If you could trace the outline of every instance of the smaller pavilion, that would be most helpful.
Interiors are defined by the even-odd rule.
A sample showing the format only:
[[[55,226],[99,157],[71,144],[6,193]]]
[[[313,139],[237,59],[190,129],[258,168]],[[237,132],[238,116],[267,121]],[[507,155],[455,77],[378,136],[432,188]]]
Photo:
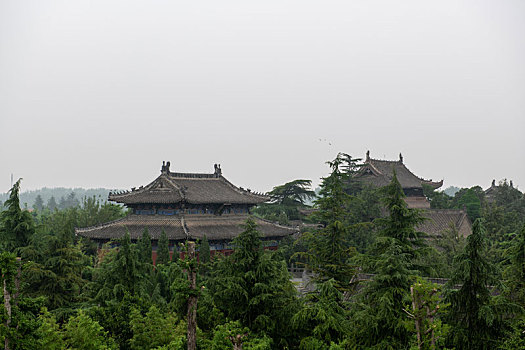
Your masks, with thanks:
[[[442,235],[444,231],[454,227],[459,234],[465,237],[472,233],[472,226],[468,218],[465,210],[459,209],[431,209],[429,200],[425,196],[423,190],[423,185],[427,185],[434,189],[440,188],[443,184],[443,180],[437,182],[421,178],[412,173],[404,164],[402,153],[399,154],[399,160],[394,161],[374,159],[370,158],[370,151],[367,151],[365,161],[355,176],[358,179],[375,187],[383,187],[389,184],[393,178],[394,170],[406,196],[405,201],[409,208],[422,209],[422,214],[427,220],[417,228],[432,238],[436,238]]]
[[[423,185],[428,185],[434,189],[440,188],[444,181],[435,182],[431,180],[426,180],[415,175],[407,168],[403,162],[403,157],[401,153],[399,155],[399,160],[395,161],[374,159],[370,158],[370,151],[367,151],[365,160],[355,177],[365,183],[371,184],[375,187],[382,187],[388,185],[392,179],[395,170],[397,178],[401,185],[406,196],[405,200],[410,208],[430,208],[430,203],[423,193]]]

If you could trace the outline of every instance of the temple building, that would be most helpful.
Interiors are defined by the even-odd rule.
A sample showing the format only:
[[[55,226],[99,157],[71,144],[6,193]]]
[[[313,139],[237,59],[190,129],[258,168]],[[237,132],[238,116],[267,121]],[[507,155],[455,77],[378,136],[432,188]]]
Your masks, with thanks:
[[[399,160],[394,161],[374,159],[370,158],[370,151],[367,151],[365,162],[354,177],[366,184],[369,184],[375,187],[384,187],[390,183],[395,172],[398,180],[406,196],[405,201],[409,208],[423,209],[423,216],[428,219],[417,229],[426,233],[429,237],[436,238],[442,235],[444,231],[453,228],[461,235],[465,237],[472,233],[472,227],[465,210],[459,209],[431,209],[429,200],[425,196],[423,192],[423,185],[427,185],[434,189],[440,188],[443,184],[443,180],[436,182],[430,180],[426,180],[415,175],[404,165],[402,153],[399,156]]]
[[[105,243],[117,240],[129,232],[132,241],[138,240],[142,234],[143,230],[147,228],[152,240],[155,260],[157,244],[163,230],[169,239],[171,252],[180,241],[202,239],[205,235],[209,241],[212,252],[219,251],[228,254],[232,249],[230,242],[243,231],[242,226],[250,215],[250,208],[258,204],[270,200],[267,196],[237,187],[231,183],[223,176],[220,166],[216,164],[212,174],[170,172],[170,162],[163,162],[160,175],[150,184],[126,191],[109,193],[108,200],[123,204],[133,212],[125,218],[96,226],[76,229],[76,234],[93,240],[101,246]],[[267,249],[276,249],[278,240],[294,233],[295,229],[253,217]]]
[[[423,185],[427,185],[434,189],[440,188],[443,184],[443,180],[436,182],[420,178],[415,175],[407,168],[403,162],[403,157],[400,153],[398,161],[380,160],[370,158],[370,152],[367,151],[365,161],[355,177],[364,182],[372,185],[375,187],[382,187],[388,185],[392,179],[395,170],[397,178],[401,185],[406,196],[405,200],[410,208],[421,208],[430,209],[430,203],[423,193]]]

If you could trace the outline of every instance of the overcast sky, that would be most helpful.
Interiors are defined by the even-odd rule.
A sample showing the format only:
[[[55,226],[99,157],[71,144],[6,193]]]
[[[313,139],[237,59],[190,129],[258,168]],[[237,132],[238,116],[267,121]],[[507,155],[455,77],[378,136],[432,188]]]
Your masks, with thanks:
[[[124,188],[145,185],[159,175],[162,160],[171,160],[171,171],[212,173],[214,163],[222,163],[223,174],[236,185],[263,192],[292,179],[307,178],[316,183],[329,172],[325,163],[341,151],[363,159],[368,148],[373,158],[396,159],[402,151],[406,165],[418,176],[446,181],[443,188],[451,185],[488,187],[492,179],[512,179],[521,190],[525,189],[525,0],[353,1],[245,1],[38,1],[0,0],[0,193],[10,189],[10,176],[23,177],[22,190],[45,187]]]

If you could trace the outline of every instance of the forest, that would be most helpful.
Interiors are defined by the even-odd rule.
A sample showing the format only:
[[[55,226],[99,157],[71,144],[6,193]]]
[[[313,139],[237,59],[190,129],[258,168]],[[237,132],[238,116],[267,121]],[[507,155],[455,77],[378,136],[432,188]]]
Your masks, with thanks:
[[[421,210],[408,208],[403,190],[395,175],[386,187],[374,188],[357,181],[353,176],[359,169],[359,160],[342,153],[327,163],[329,173],[322,181],[318,193],[311,188],[311,181],[300,179],[276,187],[268,193],[270,201],[253,209],[250,214],[285,225],[300,224],[300,233],[282,240],[277,251],[263,250],[263,240],[253,219],[247,220],[240,235],[233,240],[234,252],[230,255],[211,254],[208,240],[180,243],[183,254],[170,256],[168,239],[164,233],[158,243],[156,264],[152,260],[152,243],[147,227],[136,243],[128,235],[100,249],[90,240],[75,235],[75,228],[97,225],[129,215],[126,208],[96,197],[70,198],[70,205],[46,205],[42,197],[31,212],[20,203],[21,180],[14,184],[0,211],[0,266],[3,286],[0,337],[5,349],[213,349],[305,349],[525,349],[525,196],[507,180],[499,182],[493,199],[489,201],[480,186],[459,189],[453,196],[426,187],[425,196],[436,209],[465,208],[472,225],[472,234],[464,238],[452,227],[439,237],[427,237],[416,228],[425,220]],[[289,266],[300,266],[311,274],[311,288],[305,291],[297,288],[289,272]],[[433,284],[430,278],[442,278],[445,284]]]

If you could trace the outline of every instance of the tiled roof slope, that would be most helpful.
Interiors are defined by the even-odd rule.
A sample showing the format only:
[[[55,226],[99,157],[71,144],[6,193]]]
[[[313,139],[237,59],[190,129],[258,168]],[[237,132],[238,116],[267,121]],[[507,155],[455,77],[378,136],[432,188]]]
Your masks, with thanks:
[[[436,189],[442,186],[443,181],[435,182],[431,180],[426,180],[418,177],[411,172],[404,164],[402,155],[400,153],[400,159],[397,161],[381,160],[370,158],[368,150],[364,164],[355,176],[375,186],[380,187],[388,185],[392,179],[394,171],[395,170],[398,180],[403,188],[422,188],[422,184],[427,184]]]
[[[230,240],[239,235],[243,230],[242,226],[248,218],[249,214],[234,214],[230,215],[226,214],[221,216],[209,215],[166,216],[162,215],[137,215],[133,214],[121,219],[108,223],[92,227],[76,229],[76,235],[93,239],[114,240],[123,236],[128,231],[133,240],[139,239],[146,226],[150,235],[153,240],[158,240],[163,229],[170,240],[198,239],[206,235],[209,240]],[[251,217],[257,223],[257,228],[263,237],[270,238],[274,237],[277,238],[287,236],[297,232],[294,228],[279,225],[257,218]]]
[[[432,237],[439,237],[445,231],[452,225],[459,231],[459,234],[465,237],[472,233],[472,229],[470,221],[467,216],[466,212],[464,210],[456,209],[431,209],[423,211],[423,216],[428,219],[417,228],[420,231],[424,232]]]
[[[265,195],[251,192],[235,186],[222,176],[221,169],[216,166],[216,170],[214,174],[180,173],[171,172],[164,165],[160,176],[146,186],[137,189],[135,188],[130,191],[117,193],[110,193],[108,200],[128,205],[145,203],[152,204],[166,204],[183,202],[193,204],[244,204],[253,205],[265,202],[269,199]]]

